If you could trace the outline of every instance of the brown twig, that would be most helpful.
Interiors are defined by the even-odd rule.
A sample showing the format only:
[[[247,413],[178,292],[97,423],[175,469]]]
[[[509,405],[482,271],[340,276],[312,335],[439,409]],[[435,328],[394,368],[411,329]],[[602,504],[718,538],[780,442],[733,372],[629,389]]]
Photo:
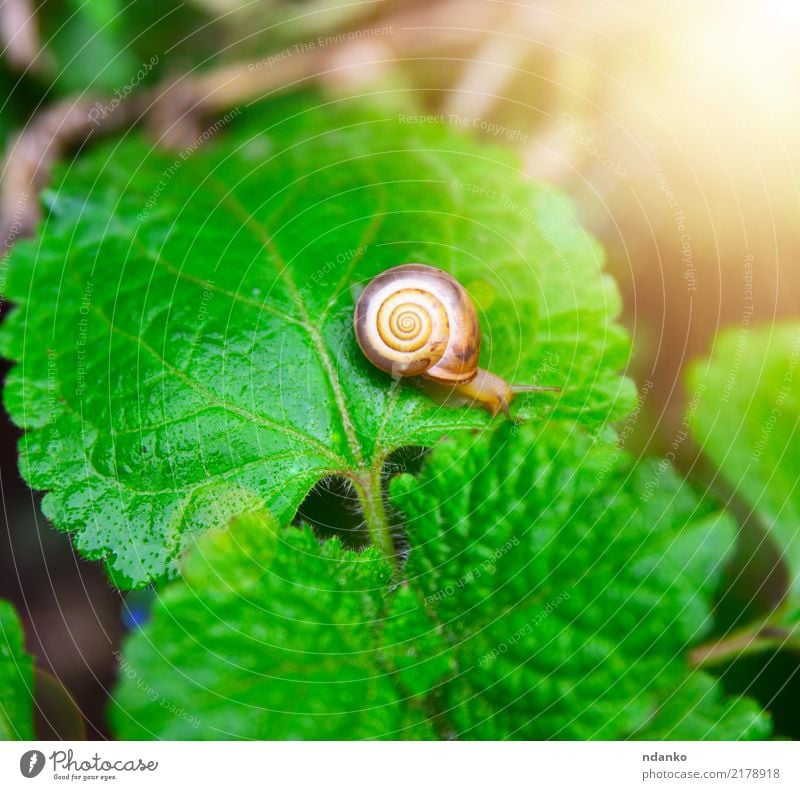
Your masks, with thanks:
[[[40,46],[39,34],[36,17],[30,0],[1,0],[0,5],[0,42],[3,48],[3,57],[13,68],[22,71],[40,71],[43,63],[44,56]]]
[[[86,121],[90,107],[87,101],[65,101],[54,105],[38,115],[10,146],[4,163],[2,190],[0,194],[0,220],[2,224],[3,251],[7,251],[18,236],[31,234],[38,217],[35,197],[47,181],[53,164],[67,146],[87,134]]]
[[[35,116],[9,147],[3,167],[3,181],[0,190],[0,229],[4,255],[18,237],[32,234],[39,217],[37,194],[48,182],[54,163],[73,147],[95,137],[122,129],[142,119],[161,145],[180,148],[196,136],[198,118],[313,81],[340,86],[348,84],[348,73],[377,73],[377,68],[363,68],[367,65],[413,57],[429,51],[472,43],[497,24],[502,5],[475,0],[443,0],[392,13],[369,24],[386,28],[392,32],[378,42],[371,37],[342,35],[326,46],[291,52],[290,56],[227,65],[198,76],[184,75],[140,92],[116,104],[111,112],[98,113],[96,108],[111,105],[82,98],[63,100]]]
[[[701,645],[690,651],[688,658],[690,666],[704,669],[725,664],[740,657],[781,649],[800,650],[800,634],[795,626],[783,623],[783,611],[779,610],[764,621],[748,625],[727,635],[721,639]]]

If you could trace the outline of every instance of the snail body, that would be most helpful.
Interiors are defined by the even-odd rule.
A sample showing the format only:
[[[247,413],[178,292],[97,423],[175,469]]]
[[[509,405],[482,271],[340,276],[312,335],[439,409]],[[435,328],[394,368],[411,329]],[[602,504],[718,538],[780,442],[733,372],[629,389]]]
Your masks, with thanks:
[[[480,326],[475,308],[465,289],[450,275],[430,265],[411,263],[395,267],[376,276],[361,293],[355,308],[354,325],[357,342],[365,355],[376,367],[396,377],[419,377],[447,387],[472,404],[481,406],[494,415],[501,410],[507,415],[515,392],[549,390],[557,388],[513,386],[500,377],[478,367],[480,348]]]

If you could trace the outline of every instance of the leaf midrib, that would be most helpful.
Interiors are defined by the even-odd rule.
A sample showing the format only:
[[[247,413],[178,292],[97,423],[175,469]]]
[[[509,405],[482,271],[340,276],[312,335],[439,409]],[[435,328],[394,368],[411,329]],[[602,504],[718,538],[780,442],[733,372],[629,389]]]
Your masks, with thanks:
[[[271,262],[293,297],[301,318],[300,324],[308,332],[327,377],[342,419],[343,428],[356,468],[367,469],[362,451],[346,401],[344,393],[327,349],[317,327],[312,323],[304,301],[301,297],[296,285],[289,273],[289,268],[266,226],[252,215],[213,173],[209,173],[208,179],[224,204],[228,205],[232,212],[242,218],[245,224],[259,241],[274,254],[275,260]]]

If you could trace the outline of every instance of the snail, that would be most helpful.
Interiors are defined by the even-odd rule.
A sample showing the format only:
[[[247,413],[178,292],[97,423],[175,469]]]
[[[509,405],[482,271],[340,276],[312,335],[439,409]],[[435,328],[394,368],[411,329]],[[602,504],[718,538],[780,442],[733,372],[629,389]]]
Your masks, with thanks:
[[[516,392],[559,392],[560,388],[509,384],[499,376],[478,367],[480,344],[480,328],[476,311],[465,289],[450,275],[432,266],[416,263],[409,263],[392,268],[376,276],[359,295],[354,314],[354,327],[358,345],[372,364],[395,377],[419,377],[445,386],[471,404],[485,408],[494,416],[499,410],[509,417],[509,408]]]

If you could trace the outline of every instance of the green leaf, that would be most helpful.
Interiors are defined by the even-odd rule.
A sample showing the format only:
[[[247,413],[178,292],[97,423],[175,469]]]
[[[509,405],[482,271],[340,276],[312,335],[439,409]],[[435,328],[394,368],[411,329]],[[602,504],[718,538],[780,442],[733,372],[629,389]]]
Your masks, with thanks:
[[[0,740],[30,740],[34,739],[33,718],[33,660],[24,650],[24,635],[22,626],[11,604],[0,599]]]
[[[739,697],[724,699],[721,684],[704,673],[695,673],[687,678],[677,689],[661,702],[653,717],[644,728],[635,732],[633,737],[638,740],[750,740],[767,738],[770,734],[769,721],[749,699]]]
[[[344,552],[336,540],[319,545],[309,530],[279,528],[265,516],[240,517],[229,530],[207,533],[187,558],[183,578],[167,585],[148,625],[125,642],[112,715],[115,732],[125,738],[535,738],[767,738],[769,719],[748,699],[724,699],[717,681],[687,668],[684,654],[707,631],[712,593],[734,538],[734,524],[657,464],[635,469],[616,447],[586,437],[578,426],[559,423],[543,429],[505,425],[494,432],[448,439],[433,451],[419,478],[397,478],[393,498],[409,519],[410,554],[401,581],[392,583],[392,569],[373,548],[359,554]],[[651,496],[646,483],[660,480]]]
[[[771,325],[754,331],[747,329],[725,331],[717,338],[710,359],[695,364],[690,370],[689,383],[694,396],[689,416],[694,436],[727,481],[762,520],[782,555],[789,570],[791,595],[800,602],[800,485],[797,478],[800,465],[800,324]]]
[[[636,399],[632,384],[616,372],[627,362],[628,340],[613,322],[619,311],[618,293],[603,272],[600,246],[575,224],[569,203],[547,186],[523,181],[510,154],[482,147],[447,128],[410,123],[395,110],[347,100],[322,105],[302,96],[274,102],[245,119],[231,117],[213,128],[221,139],[171,155],[132,137],[95,150],[70,167],[46,197],[50,212],[37,241],[17,245],[8,270],[8,295],[19,303],[0,333],[0,352],[20,362],[8,378],[4,403],[17,424],[28,430],[20,442],[21,471],[32,488],[49,490],[42,507],[57,527],[71,531],[83,556],[105,560],[116,584],[131,588],[174,573],[176,559],[206,528],[223,526],[233,515],[265,508],[287,523],[311,487],[324,476],[341,475],[353,483],[377,543],[391,551],[378,477],[386,457],[402,445],[430,446],[451,430],[486,426],[490,417],[477,409],[445,408],[408,385],[399,386],[367,362],[355,343],[352,327],[354,295],[375,274],[401,262],[420,260],[446,269],[467,286],[478,304],[484,331],[482,365],[514,381],[562,385],[564,394],[521,398],[517,412],[537,421],[552,416],[579,420],[594,430],[630,411]]]
[[[210,57],[219,52],[219,35],[209,19],[197,6],[176,0],[62,0],[50,0],[38,13],[47,76],[52,78],[54,90],[61,94],[87,93],[98,98],[100,105],[111,109],[151,79],[156,71],[171,68],[185,68],[187,60],[208,64]]]
[[[60,3],[56,0],[40,17],[43,23],[43,38],[48,56],[53,60],[52,66],[58,90],[64,93],[80,92],[88,90],[122,90],[140,66],[126,44],[124,4],[121,0],[105,0],[101,3],[93,3],[80,0],[65,0]]]
[[[671,738],[733,738],[766,736],[769,723],[750,701],[722,702],[711,678],[690,674],[684,653],[707,632],[713,590],[734,539],[735,525],[708,502],[699,499],[669,468],[652,462],[636,468],[620,449],[583,436],[577,425],[554,424],[544,427],[502,425],[489,440],[460,434],[435,448],[419,477],[397,477],[392,485],[393,501],[405,514],[411,546],[406,572],[410,589],[393,601],[384,636],[398,671],[412,681],[408,692],[425,694],[414,673],[425,675],[450,733],[461,738],[590,739],[625,738],[653,730]],[[700,686],[708,693],[691,695]]]
[[[375,635],[392,569],[374,548],[358,553],[344,551],[335,539],[320,546],[309,529],[281,529],[265,515],[253,514],[239,518],[229,529],[207,533],[188,557],[182,580],[168,586],[155,605],[151,624],[127,640],[120,662],[120,684],[110,711],[115,734],[124,739],[162,738],[349,739],[427,735],[431,731],[421,716],[403,705],[389,676],[381,670]]]

